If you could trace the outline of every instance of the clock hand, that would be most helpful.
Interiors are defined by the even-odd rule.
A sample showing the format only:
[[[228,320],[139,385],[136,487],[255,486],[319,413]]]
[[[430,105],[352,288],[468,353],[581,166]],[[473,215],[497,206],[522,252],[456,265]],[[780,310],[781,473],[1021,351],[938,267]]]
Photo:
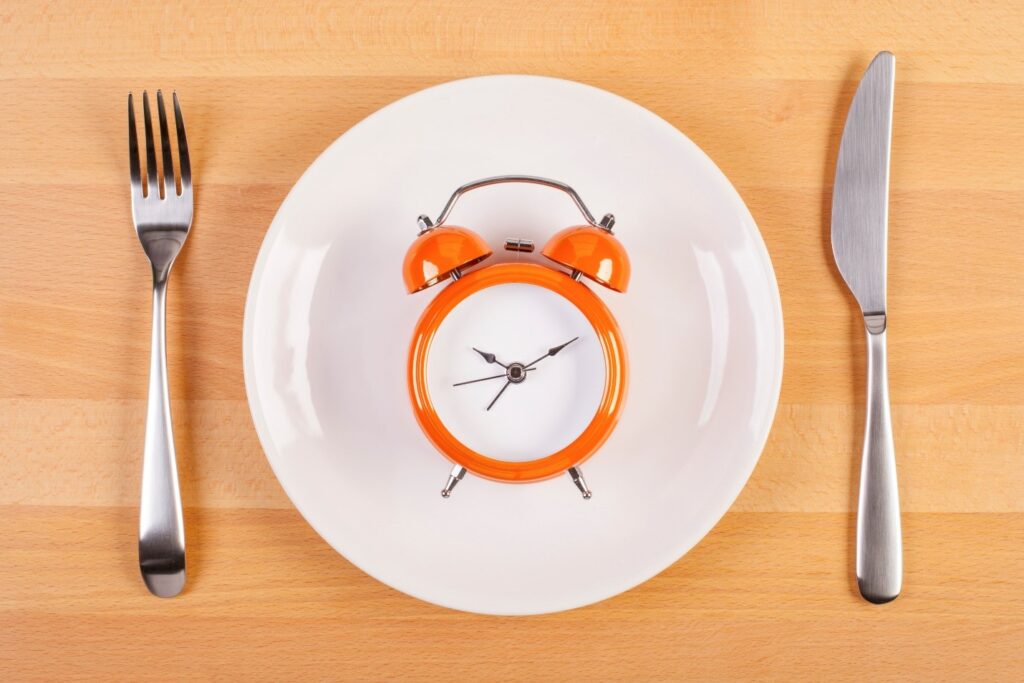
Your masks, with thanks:
[[[567,342],[555,347],[550,348],[547,353],[525,366],[526,369],[531,369],[532,366],[549,356],[554,356],[564,348],[580,338],[577,336]]]
[[[455,387],[478,382],[507,377],[504,373],[503,374],[482,378],[452,384]]]
[[[505,384],[495,397],[487,407],[486,409],[488,412],[512,382],[508,380]]]
[[[481,355],[487,363],[492,364],[497,364],[503,367],[507,368],[507,365],[497,360],[494,354],[485,352],[478,349],[474,347],[472,347],[474,351]]]
[[[460,386],[468,384],[501,378],[507,377],[507,374],[503,373],[503,374],[487,377],[466,381],[461,382],[453,384],[453,386]],[[528,371],[536,370],[536,368],[530,368]]]

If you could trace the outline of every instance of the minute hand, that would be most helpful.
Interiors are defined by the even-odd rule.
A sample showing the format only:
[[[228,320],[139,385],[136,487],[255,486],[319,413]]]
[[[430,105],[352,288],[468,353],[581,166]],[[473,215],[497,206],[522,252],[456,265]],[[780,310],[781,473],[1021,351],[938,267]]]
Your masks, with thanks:
[[[547,353],[546,353],[524,367],[528,369],[545,358],[555,355],[567,346],[579,339],[578,336],[558,346],[550,348]]]

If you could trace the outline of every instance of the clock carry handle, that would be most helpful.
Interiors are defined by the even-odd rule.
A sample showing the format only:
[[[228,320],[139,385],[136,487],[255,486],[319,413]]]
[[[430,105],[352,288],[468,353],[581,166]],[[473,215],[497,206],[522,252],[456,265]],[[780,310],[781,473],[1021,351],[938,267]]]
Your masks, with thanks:
[[[443,225],[453,210],[455,205],[461,196],[471,191],[493,185],[511,183],[520,183],[541,185],[562,191],[570,197],[589,225],[610,232],[615,221],[614,214],[607,214],[598,222],[575,190],[570,186],[562,182],[548,178],[526,175],[503,175],[480,179],[464,184],[455,190],[443,208],[436,221],[432,221],[427,215],[421,215],[418,220],[422,231]]]

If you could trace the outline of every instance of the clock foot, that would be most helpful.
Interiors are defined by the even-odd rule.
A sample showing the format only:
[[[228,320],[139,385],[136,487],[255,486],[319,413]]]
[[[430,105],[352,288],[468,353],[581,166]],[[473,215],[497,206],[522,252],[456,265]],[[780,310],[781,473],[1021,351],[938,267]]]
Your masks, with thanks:
[[[463,467],[459,465],[455,465],[449,475],[446,483],[440,494],[444,498],[450,497],[452,491],[458,483],[464,476],[467,470]]]
[[[592,493],[587,484],[580,469],[576,467],[572,467],[567,470],[573,482],[579,490],[585,500],[591,499]]]

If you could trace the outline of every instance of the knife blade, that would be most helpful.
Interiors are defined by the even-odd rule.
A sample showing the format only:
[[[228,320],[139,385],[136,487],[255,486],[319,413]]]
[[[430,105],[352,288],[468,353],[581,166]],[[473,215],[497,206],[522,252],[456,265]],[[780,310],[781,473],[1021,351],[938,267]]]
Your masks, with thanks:
[[[861,309],[866,330],[868,355],[867,402],[857,518],[856,572],[862,597],[877,604],[897,598],[902,586],[902,544],[895,455],[889,404],[886,349],[886,288],[889,175],[895,67],[895,57],[887,51],[875,56],[860,82],[848,112],[837,159],[833,196],[831,233],[833,253],[838,269]]]
[[[836,262],[843,277],[866,315],[886,312],[886,254],[889,175],[895,60],[892,54],[884,51],[875,57],[862,79],[849,109],[837,160],[832,209],[832,245]]]

